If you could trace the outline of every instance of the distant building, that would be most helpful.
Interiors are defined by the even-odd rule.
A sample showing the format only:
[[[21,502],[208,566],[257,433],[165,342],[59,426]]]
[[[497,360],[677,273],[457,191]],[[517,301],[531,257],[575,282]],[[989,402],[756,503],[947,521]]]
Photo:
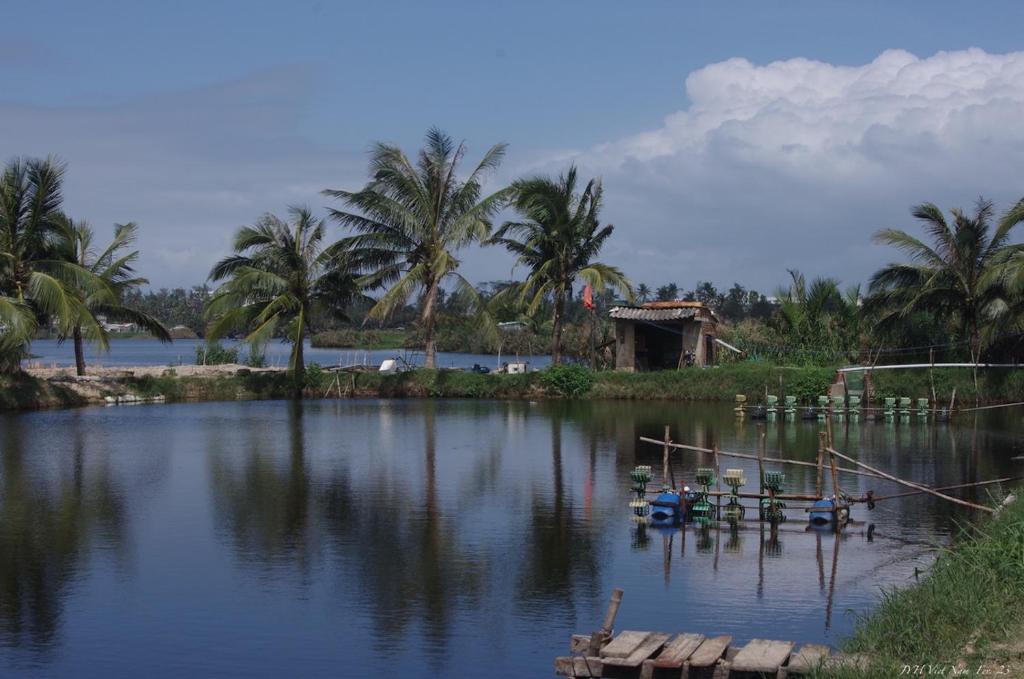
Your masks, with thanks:
[[[718,321],[713,311],[701,302],[675,300],[645,303],[639,306],[618,306],[611,309],[608,316],[615,321],[616,335],[616,369],[629,372],[677,369],[691,365],[698,366],[712,365],[715,361],[715,343]]]

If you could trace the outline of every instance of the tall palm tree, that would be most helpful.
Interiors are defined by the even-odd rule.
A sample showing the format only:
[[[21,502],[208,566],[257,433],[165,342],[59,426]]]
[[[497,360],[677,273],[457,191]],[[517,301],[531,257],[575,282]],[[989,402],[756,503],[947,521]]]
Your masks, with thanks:
[[[951,210],[952,224],[948,223],[940,209],[930,202],[914,207],[911,214],[919,220],[932,241],[930,245],[902,230],[886,229],[875,233],[875,241],[897,248],[909,256],[910,262],[889,264],[875,273],[871,280],[867,309],[877,315],[879,324],[885,324],[917,312],[925,312],[949,323],[968,344],[973,362],[978,361],[982,347],[983,334],[996,317],[999,303],[1005,292],[999,266],[1007,264],[1012,248],[1008,245],[1011,228],[1024,219],[1024,211],[1018,208],[1007,213],[992,231],[994,208],[991,201],[979,199],[972,214],[968,214],[959,209]]]
[[[526,280],[518,286],[519,294],[525,299],[529,298],[531,310],[536,310],[548,297],[553,300],[552,362],[560,363],[562,328],[566,301],[571,298],[573,284],[578,277],[601,292],[610,286],[632,299],[632,286],[618,268],[593,261],[614,230],[612,225],[601,226],[599,220],[603,190],[599,180],[591,179],[581,193],[577,193],[577,169],[572,165],[567,172],[556,179],[538,176],[519,180],[513,184],[513,205],[524,220],[505,222],[489,242],[504,245],[530,272]]]
[[[158,319],[125,304],[124,297],[126,292],[148,283],[147,279],[135,276],[132,266],[140,253],[136,250],[125,252],[134,244],[138,229],[136,223],[114,224],[114,239],[99,253],[93,247],[95,234],[87,222],[68,219],[63,222],[61,249],[63,259],[86,270],[104,284],[99,289],[95,286],[75,291],[82,304],[81,313],[89,315],[90,323],[86,326],[82,318],[74,319],[71,335],[74,345],[77,375],[85,375],[84,339],[96,341],[104,349],[108,347],[109,334],[96,320],[99,315],[135,324],[163,342],[171,342],[170,333]],[[83,325],[88,329],[99,330],[86,338]]]
[[[343,241],[365,273],[364,283],[389,287],[370,310],[369,318],[383,319],[402,307],[414,293],[419,293],[420,316],[425,342],[425,367],[436,367],[435,329],[439,292],[445,280],[451,280],[479,312],[483,308],[478,293],[457,271],[460,262],[455,256],[460,249],[487,236],[491,227],[490,219],[505,204],[509,189],[502,189],[481,198],[484,175],[498,166],[505,152],[505,144],[492,146],[463,182],[455,174],[466,148],[435,127],[427,132],[426,143],[414,165],[397,146],[379,143],[372,150],[370,168],[372,180],[360,191],[324,190],[323,194],[340,200],[352,211],[330,210],[330,217],[357,233]]]
[[[641,303],[645,303],[649,301],[651,297],[652,293],[648,285],[642,283],[637,286],[636,291],[636,297],[637,301]]]
[[[90,294],[105,295],[105,284],[80,266],[62,259],[60,250],[64,218],[61,212],[64,165],[53,158],[41,159],[17,158],[6,164],[0,177],[0,372],[14,372],[20,369],[20,360],[25,357],[40,320],[53,319],[62,335],[69,335],[77,321],[90,333],[100,332],[97,321],[88,312],[75,290],[88,290]]]
[[[218,339],[234,329],[247,330],[246,342],[255,347],[264,345],[281,326],[292,346],[289,362],[297,396],[304,386],[304,340],[315,316],[326,313],[343,319],[346,308],[361,293],[344,248],[336,244],[324,247],[325,220],[315,218],[307,207],[291,207],[289,211],[290,223],[267,213],[253,225],[240,228],[236,233],[234,243],[235,254],[222,259],[211,269],[210,281],[227,281],[216,290],[207,308],[207,317],[212,321],[208,329],[209,339]]]

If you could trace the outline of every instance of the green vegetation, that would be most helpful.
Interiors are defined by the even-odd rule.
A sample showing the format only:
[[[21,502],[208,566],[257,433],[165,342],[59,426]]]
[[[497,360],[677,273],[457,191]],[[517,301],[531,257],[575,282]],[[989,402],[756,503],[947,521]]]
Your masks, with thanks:
[[[361,294],[345,253],[336,246],[322,247],[325,230],[324,220],[316,220],[307,208],[291,208],[289,212],[292,219],[290,224],[270,214],[265,215],[253,226],[242,227],[236,234],[234,244],[235,254],[223,259],[215,265],[210,274],[212,281],[228,279],[216,292],[206,312],[212,321],[208,331],[209,339],[218,339],[234,328],[249,331],[246,341],[252,349],[250,355],[262,355],[261,348],[272,338],[277,327],[281,325],[292,347],[288,365],[298,394],[304,385],[304,341],[314,315],[344,316],[344,310],[353,298]]]
[[[563,365],[555,364],[540,373],[539,382],[549,391],[570,398],[579,398],[588,394],[594,385],[595,375],[592,371],[577,365]]]
[[[108,319],[135,324],[149,335],[166,342],[171,341],[170,333],[156,318],[124,303],[125,292],[148,283],[147,279],[135,276],[132,265],[138,258],[138,251],[124,252],[134,243],[138,229],[136,223],[114,224],[114,239],[98,254],[93,249],[94,233],[88,223],[66,219],[63,224],[60,246],[60,253],[64,261],[74,264],[89,272],[101,285],[98,291],[83,289],[75,289],[85,312],[98,318],[102,315]],[[81,317],[73,321],[72,332],[76,363],[76,371],[79,376],[85,375],[83,324],[87,319]]]
[[[195,348],[195,361],[196,365],[213,365],[236,364],[239,362],[239,350],[236,348],[231,348],[225,347],[217,341],[210,341],[205,346],[201,345]]]
[[[99,317],[102,313],[131,320],[162,339],[168,339],[166,330],[154,319],[126,305],[123,294],[145,280],[132,277],[131,265],[138,253],[122,253],[135,236],[135,224],[115,227],[115,240],[98,256],[91,249],[93,233],[86,223],[72,221],[62,211],[65,166],[54,159],[18,159],[8,162],[0,176],[0,372],[9,374],[19,371],[21,359],[28,355],[30,343],[43,322],[49,321],[60,338],[74,337],[78,372],[84,374],[83,338],[94,342],[104,349],[108,347],[109,336]]]
[[[561,362],[563,321],[567,299],[571,297],[573,284],[578,277],[598,291],[617,290],[632,300],[634,290],[619,268],[593,261],[615,229],[612,225],[600,226],[599,213],[602,205],[603,189],[600,181],[591,179],[581,193],[577,194],[577,169],[572,165],[567,173],[554,180],[547,177],[531,177],[514,182],[512,189],[512,204],[525,220],[506,222],[489,242],[502,245],[517,257],[517,263],[530,269],[526,281],[509,287],[503,294],[515,294],[522,303],[527,301],[526,316],[534,316],[546,299],[552,299],[552,362],[556,365]],[[594,302],[585,300],[583,305],[592,307]]]
[[[407,346],[412,334],[403,330],[393,329],[380,329],[345,328],[316,333],[311,338],[312,347],[335,348],[386,349],[399,349]]]
[[[872,663],[869,669],[822,672],[820,676],[839,677],[889,677],[901,675],[903,666],[924,665],[948,669],[960,660],[969,667],[988,666],[994,675],[1019,676],[1016,671],[998,672],[1006,659],[998,644],[1010,641],[1019,644],[1024,624],[1024,502],[1019,501],[1007,507],[990,522],[967,528],[951,547],[943,551],[920,583],[905,589],[886,592],[879,607],[860,621],[852,637],[844,643],[844,650],[867,655]]]
[[[349,252],[356,264],[368,272],[361,281],[368,286],[385,285],[388,289],[369,311],[370,317],[379,320],[387,318],[416,292],[420,291],[420,315],[427,368],[436,367],[435,330],[441,286],[447,281],[452,281],[460,292],[472,299],[476,295],[473,286],[458,273],[458,250],[487,238],[491,227],[490,218],[504,206],[509,190],[503,189],[481,198],[483,175],[497,168],[506,151],[504,143],[491,147],[465,181],[457,179],[456,171],[465,151],[465,146],[433,127],[427,134],[425,146],[415,166],[397,146],[377,143],[371,157],[371,180],[361,191],[326,190],[325,195],[342,200],[353,212],[330,210],[333,219],[359,233],[338,243],[339,247]]]

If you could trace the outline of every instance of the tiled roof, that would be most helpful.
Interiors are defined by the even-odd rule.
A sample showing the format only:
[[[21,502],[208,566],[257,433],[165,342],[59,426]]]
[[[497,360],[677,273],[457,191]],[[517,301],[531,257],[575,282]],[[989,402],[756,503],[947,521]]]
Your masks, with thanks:
[[[647,321],[663,321],[688,319],[698,317],[703,319],[714,320],[709,310],[703,307],[692,307],[656,309],[637,307],[613,307],[609,313],[610,318],[615,319]]]

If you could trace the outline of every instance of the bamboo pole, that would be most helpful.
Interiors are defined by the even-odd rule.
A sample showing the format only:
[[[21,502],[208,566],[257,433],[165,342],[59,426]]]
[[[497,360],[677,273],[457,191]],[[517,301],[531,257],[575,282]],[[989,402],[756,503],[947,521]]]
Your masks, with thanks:
[[[663,484],[667,486],[669,482],[669,463],[670,449],[669,444],[671,443],[670,438],[670,426],[665,424],[664,433],[663,464],[662,476],[663,480]]]
[[[766,446],[766,429],[762,424],[757,427],[759,431],[758,460],[759,486],[759,492],[763,497],[764,493],[764,453]]]
[[[763,462],[778,463],[809,467],[816,467],[816,463],[779,458],[770,458],[764,457]],[[669,443],[671,448],[694,451],[704,453],[714,453],[712,449],[677,443]],[[870,473],[855,469],[839,467],[838,472],[846,473],[875,478],[885,478],[880,474]],[[749,454],[727,451],[719,451],[720,455],[724,456],[757,461],[759,456]],[[638,437],[641,442],[664,445],[664,441],[645,437]]]
[[[819,498],[823,497],[823,467],[825,444],[824,438],[825,436],[824,432],[818,432],[819,444],[817,452],[816,487],[816,492]]]
[[[992,513],[996,513],[994,509],[986,506],[976,504],[943,494],[931,488],[926,487],[904,480],[881,471],[838,452],[830,447],[829,452],[838,457],[865,469],[876,473],[883,477],[900,484],[963,506]]]
[[[1024,477],[1006,477],[1002,478],[994,479],[984,481],[946,486],[933,488],[933,490],[950,490],[988,485],[998,483],[1019,481],[1024,479]],[[906,491],[907,492],[876,497],[872,496],[872,501],[878,501],[909,496],[923,493],[925,491],[919,490]]]

